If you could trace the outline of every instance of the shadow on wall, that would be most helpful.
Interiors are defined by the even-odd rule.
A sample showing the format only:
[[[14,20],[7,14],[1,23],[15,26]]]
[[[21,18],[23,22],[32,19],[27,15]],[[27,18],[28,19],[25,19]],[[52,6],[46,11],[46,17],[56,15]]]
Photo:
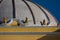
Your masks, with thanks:
[[[57,26],[60,27],[60,24],[58,22]]]
[[[38,40],[60,40],[60,34],[47,34],[47,35],[41,38],[36,39]],[[56,32],[60,33],[60,29],[57,30],[52,33]]]
[[[58,35],[48,35],[38,39],[36,40],[60,40],[60,34]]]

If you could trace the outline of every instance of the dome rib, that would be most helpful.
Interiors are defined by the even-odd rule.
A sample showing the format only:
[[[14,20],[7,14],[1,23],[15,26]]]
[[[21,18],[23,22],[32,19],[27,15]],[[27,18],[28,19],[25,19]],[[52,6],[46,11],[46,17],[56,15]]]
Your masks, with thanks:
[[[34,4],[45,14],[48,21],[50,21],[49,17],[48,16],[44,10],[37,4],[28,0],[26,0]]]
[[[15,11],[15,4],[14,0],[12,0],[13,12],[13,18],[16,18]]]
[[[24,0],[22,0],[27,6],[29,9],[31,13],[33,20],[34,24],[36,24],[35,18],[33,12],[28,3]]]

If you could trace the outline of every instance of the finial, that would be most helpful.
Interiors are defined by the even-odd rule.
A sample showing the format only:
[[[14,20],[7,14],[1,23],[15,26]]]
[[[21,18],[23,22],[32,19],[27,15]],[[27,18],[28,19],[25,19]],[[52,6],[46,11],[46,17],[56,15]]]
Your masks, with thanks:
[[[4,17],[3,20],[4,23],[8,22],[7,21],[7,17]]]
[[[28,18],[26,16],[25,23],[28,23]]]
[[[46,25],[46,22],[44,18],[43,23],[43,25]]]

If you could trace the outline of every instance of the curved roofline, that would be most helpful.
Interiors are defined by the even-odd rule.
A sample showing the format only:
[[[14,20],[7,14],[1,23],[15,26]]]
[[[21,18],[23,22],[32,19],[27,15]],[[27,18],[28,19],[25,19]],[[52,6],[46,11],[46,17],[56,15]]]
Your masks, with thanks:
[[[33,12],[28,3],[24,0],[22,0],[27,6],[29,9],[33,18],[33,21],[35,25],[36,23],[36,22]]]
[[[44,10],[40,7],[41,5],[40,6],[36,3],[33,2],[29,0],[26,0],[30,2],[31,2],[37,6],[43,11],[46,16],[48,20],[49,22],[50,20],[48,16]],[[55,17],[51,14],[57,23],[59,23]],[[48,11],[50,14],[51,12],[42,6],[42,7]]]
[[[48,16],[44,10],[37,4],[33,2],[31,3],[35,4],[39,9],[43,10],[42,11],[46,16],[48,20],[49,22],[50,20]],[[30,2],[32,1],[26,0]]]

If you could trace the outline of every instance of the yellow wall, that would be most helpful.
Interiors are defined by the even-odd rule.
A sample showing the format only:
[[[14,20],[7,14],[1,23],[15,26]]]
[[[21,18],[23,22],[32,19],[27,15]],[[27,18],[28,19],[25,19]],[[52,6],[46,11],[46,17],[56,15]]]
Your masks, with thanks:
[[[40,35],[0,35],[0,40],[37,40],[38,39],[45,40],[49,39],[49,40],[53,39],[51,40],[55,39],[53,40],[58,40],[59,39],[60,40],[60,35],[57,36],[53,35],[49,35],[48,37],[46,34],[42,34]],[[56,27],[58,28],[52,27],[47,28],[45,27],[42,28],[38,27],[31,27],[33,28],[29,27],[31,28],[27,27],[29,28],[25,27],[27,28],[23,27],[19,28],[21,27],[17,28],[19,27],[15,28],[0,28],[0,32],[53,32],[60,29],[60,28]],[[47,36],[47,37],[46,39],[45,36]]]
[[[0,28],[0,32],[53,32],[59,29],[60,29],[59,27],[47,27],[49,28],[45,27],[16,27],[10,28],[6,27],[8,28]]]

